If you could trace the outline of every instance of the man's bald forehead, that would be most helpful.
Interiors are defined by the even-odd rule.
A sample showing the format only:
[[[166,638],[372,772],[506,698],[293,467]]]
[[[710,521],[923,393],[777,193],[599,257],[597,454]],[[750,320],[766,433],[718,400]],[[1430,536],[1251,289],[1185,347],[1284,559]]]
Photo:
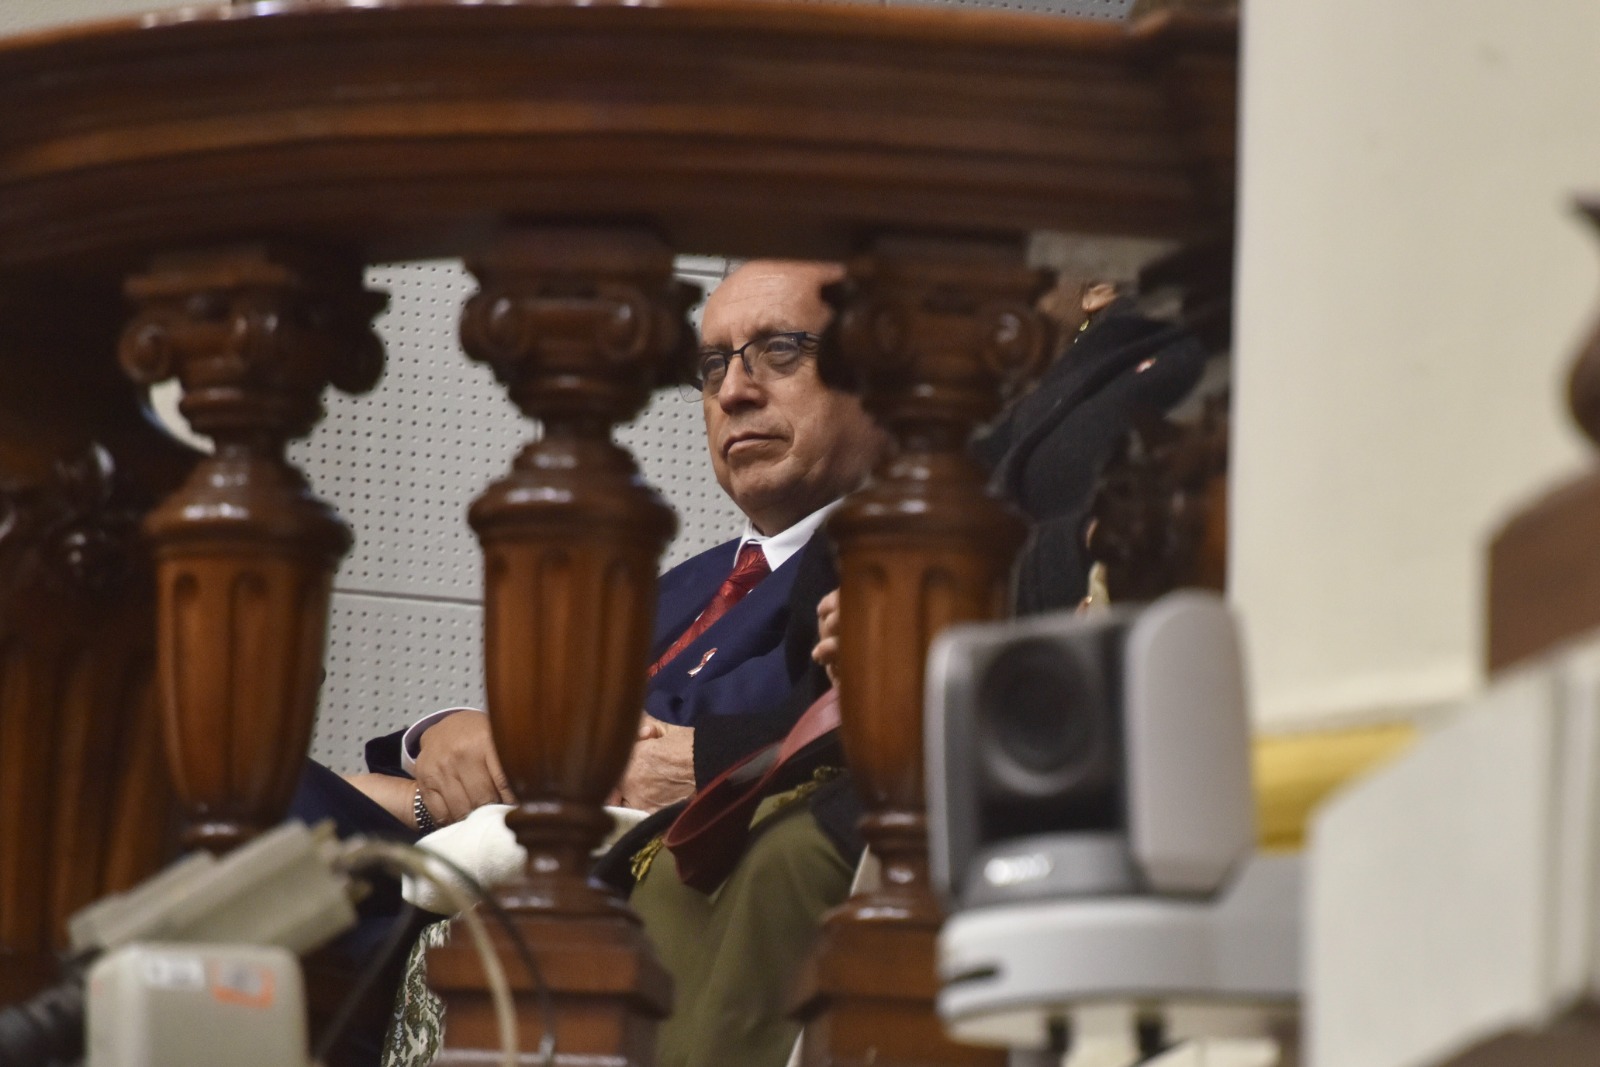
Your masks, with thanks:
[[[844,277],[845,269],[842,263],[828,261],[789,259],[754,259],[745,261],[729,273],[722,285],[741,280],[768,279],[784,280],[789,284],[820,288],[824,285],[840,280]]]
[[[818,261],[770,259],[748,261],[729,274],[709,297],[703,319],[703,340],[707,345],[736,346],[763,332],[823,329],[833,313],[821,296],[822,287],[845,277],[842,264]]]

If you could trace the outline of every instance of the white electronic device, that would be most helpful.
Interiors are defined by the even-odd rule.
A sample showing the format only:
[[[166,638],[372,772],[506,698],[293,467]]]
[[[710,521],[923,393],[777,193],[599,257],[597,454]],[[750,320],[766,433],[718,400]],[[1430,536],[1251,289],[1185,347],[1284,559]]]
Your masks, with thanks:
[[[207,1063],[297,1065],[307,1061],[303,992],[296,954],[314,949],[355,922],[351,880],[340,859],[352,846],[337,841],[329,824],[312,829],[291,820],[223,857],[195,852],[132,889],[94,903],[69,918],[71,954],[63,981],[23,1004],[0,1007],[0,1067],[42,1067],[76,1063],[87,1052],[87,1067],[180,1067]]]
[[[304,992],[299,962],[290,950],[274,946],[241,944],[141,943],[126,946],[101,957],[89,971],[87,982],[87,1067],[211,1067],[222,1062],[234,1067],[304,1067],[309,1061]]]
[[[935,641],[928,659],[926,720],[931,871],[951,910],[939,940],[940,1013],[952,1038],[969,1043],[1047,1050],[1059,1045],[1073,1011],[1086,1005],[1132,1002],[1161,1025],[1172,1006],[1231,1005],[1262,1021],[1292,1013],[1300,990],[1300,864],[1297,856],[1256,856],[1249,725],[1237,626],[1220,596],[1186,591],[1094,616],[1060,613],[1007,622],[953,627]]]

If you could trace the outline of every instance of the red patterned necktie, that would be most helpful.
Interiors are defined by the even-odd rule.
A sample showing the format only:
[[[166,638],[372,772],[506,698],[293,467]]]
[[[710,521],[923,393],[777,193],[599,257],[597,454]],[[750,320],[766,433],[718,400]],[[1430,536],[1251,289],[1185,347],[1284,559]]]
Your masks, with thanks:
[[[740,548],[733,570],[718,589],[706,607],[694,621],[649,668],[647,677],[653,677],[748,593],[771,571],[761,547],[754,543],[746,543]]]

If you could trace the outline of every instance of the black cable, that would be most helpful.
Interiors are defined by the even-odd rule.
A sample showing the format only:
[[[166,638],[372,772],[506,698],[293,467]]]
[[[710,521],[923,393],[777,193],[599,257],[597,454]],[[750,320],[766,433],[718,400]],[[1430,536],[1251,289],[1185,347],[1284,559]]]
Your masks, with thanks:
[[[83,972],[76,970],[61,981],[25,1002],[0,1009],[0,1067],[53,1067],[77,1063],[82,1057],[85,1040],[85,998]]]
[[[419,909],[407,901],[386,934],[377,951],[357,975],[353,985],[334,1013],[318,1039],[311,1055],[312,1063],[321,1063],[348,1026],[361,999],[395,955],[406,939],[406,934]]]

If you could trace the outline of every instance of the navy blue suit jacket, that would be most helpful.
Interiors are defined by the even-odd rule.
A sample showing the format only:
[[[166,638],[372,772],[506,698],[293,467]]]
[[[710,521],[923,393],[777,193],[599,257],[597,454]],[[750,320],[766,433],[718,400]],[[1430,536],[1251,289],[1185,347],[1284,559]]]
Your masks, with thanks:
[[[657,719],[679,725],[694,725],[707,716],[730,715],[767,710],[784,698],[792,683],[784,649],[784,635],[790,612],[790,598],[804,549],[787,560],[646,683],[645,711]],[[669,570],[659,578],[657,609],[651,650],[652,662],[691,625],[731,571],[740,539],[736,538],[699,554]],[[369,768],[377,772],[402,775],[400,752],[403,730],[368,741],[365,752]]]
[[[662,721],[691,727],[707,716],[765,711],[787,694],[791,683],[783,645],[792,592],[802,553],[795,553],[662,669],[647,684],[645,712]],[[739,541],[735,539],[709,549],[669,570],[660,578],[651,663],[691,625],[732,570]]]

